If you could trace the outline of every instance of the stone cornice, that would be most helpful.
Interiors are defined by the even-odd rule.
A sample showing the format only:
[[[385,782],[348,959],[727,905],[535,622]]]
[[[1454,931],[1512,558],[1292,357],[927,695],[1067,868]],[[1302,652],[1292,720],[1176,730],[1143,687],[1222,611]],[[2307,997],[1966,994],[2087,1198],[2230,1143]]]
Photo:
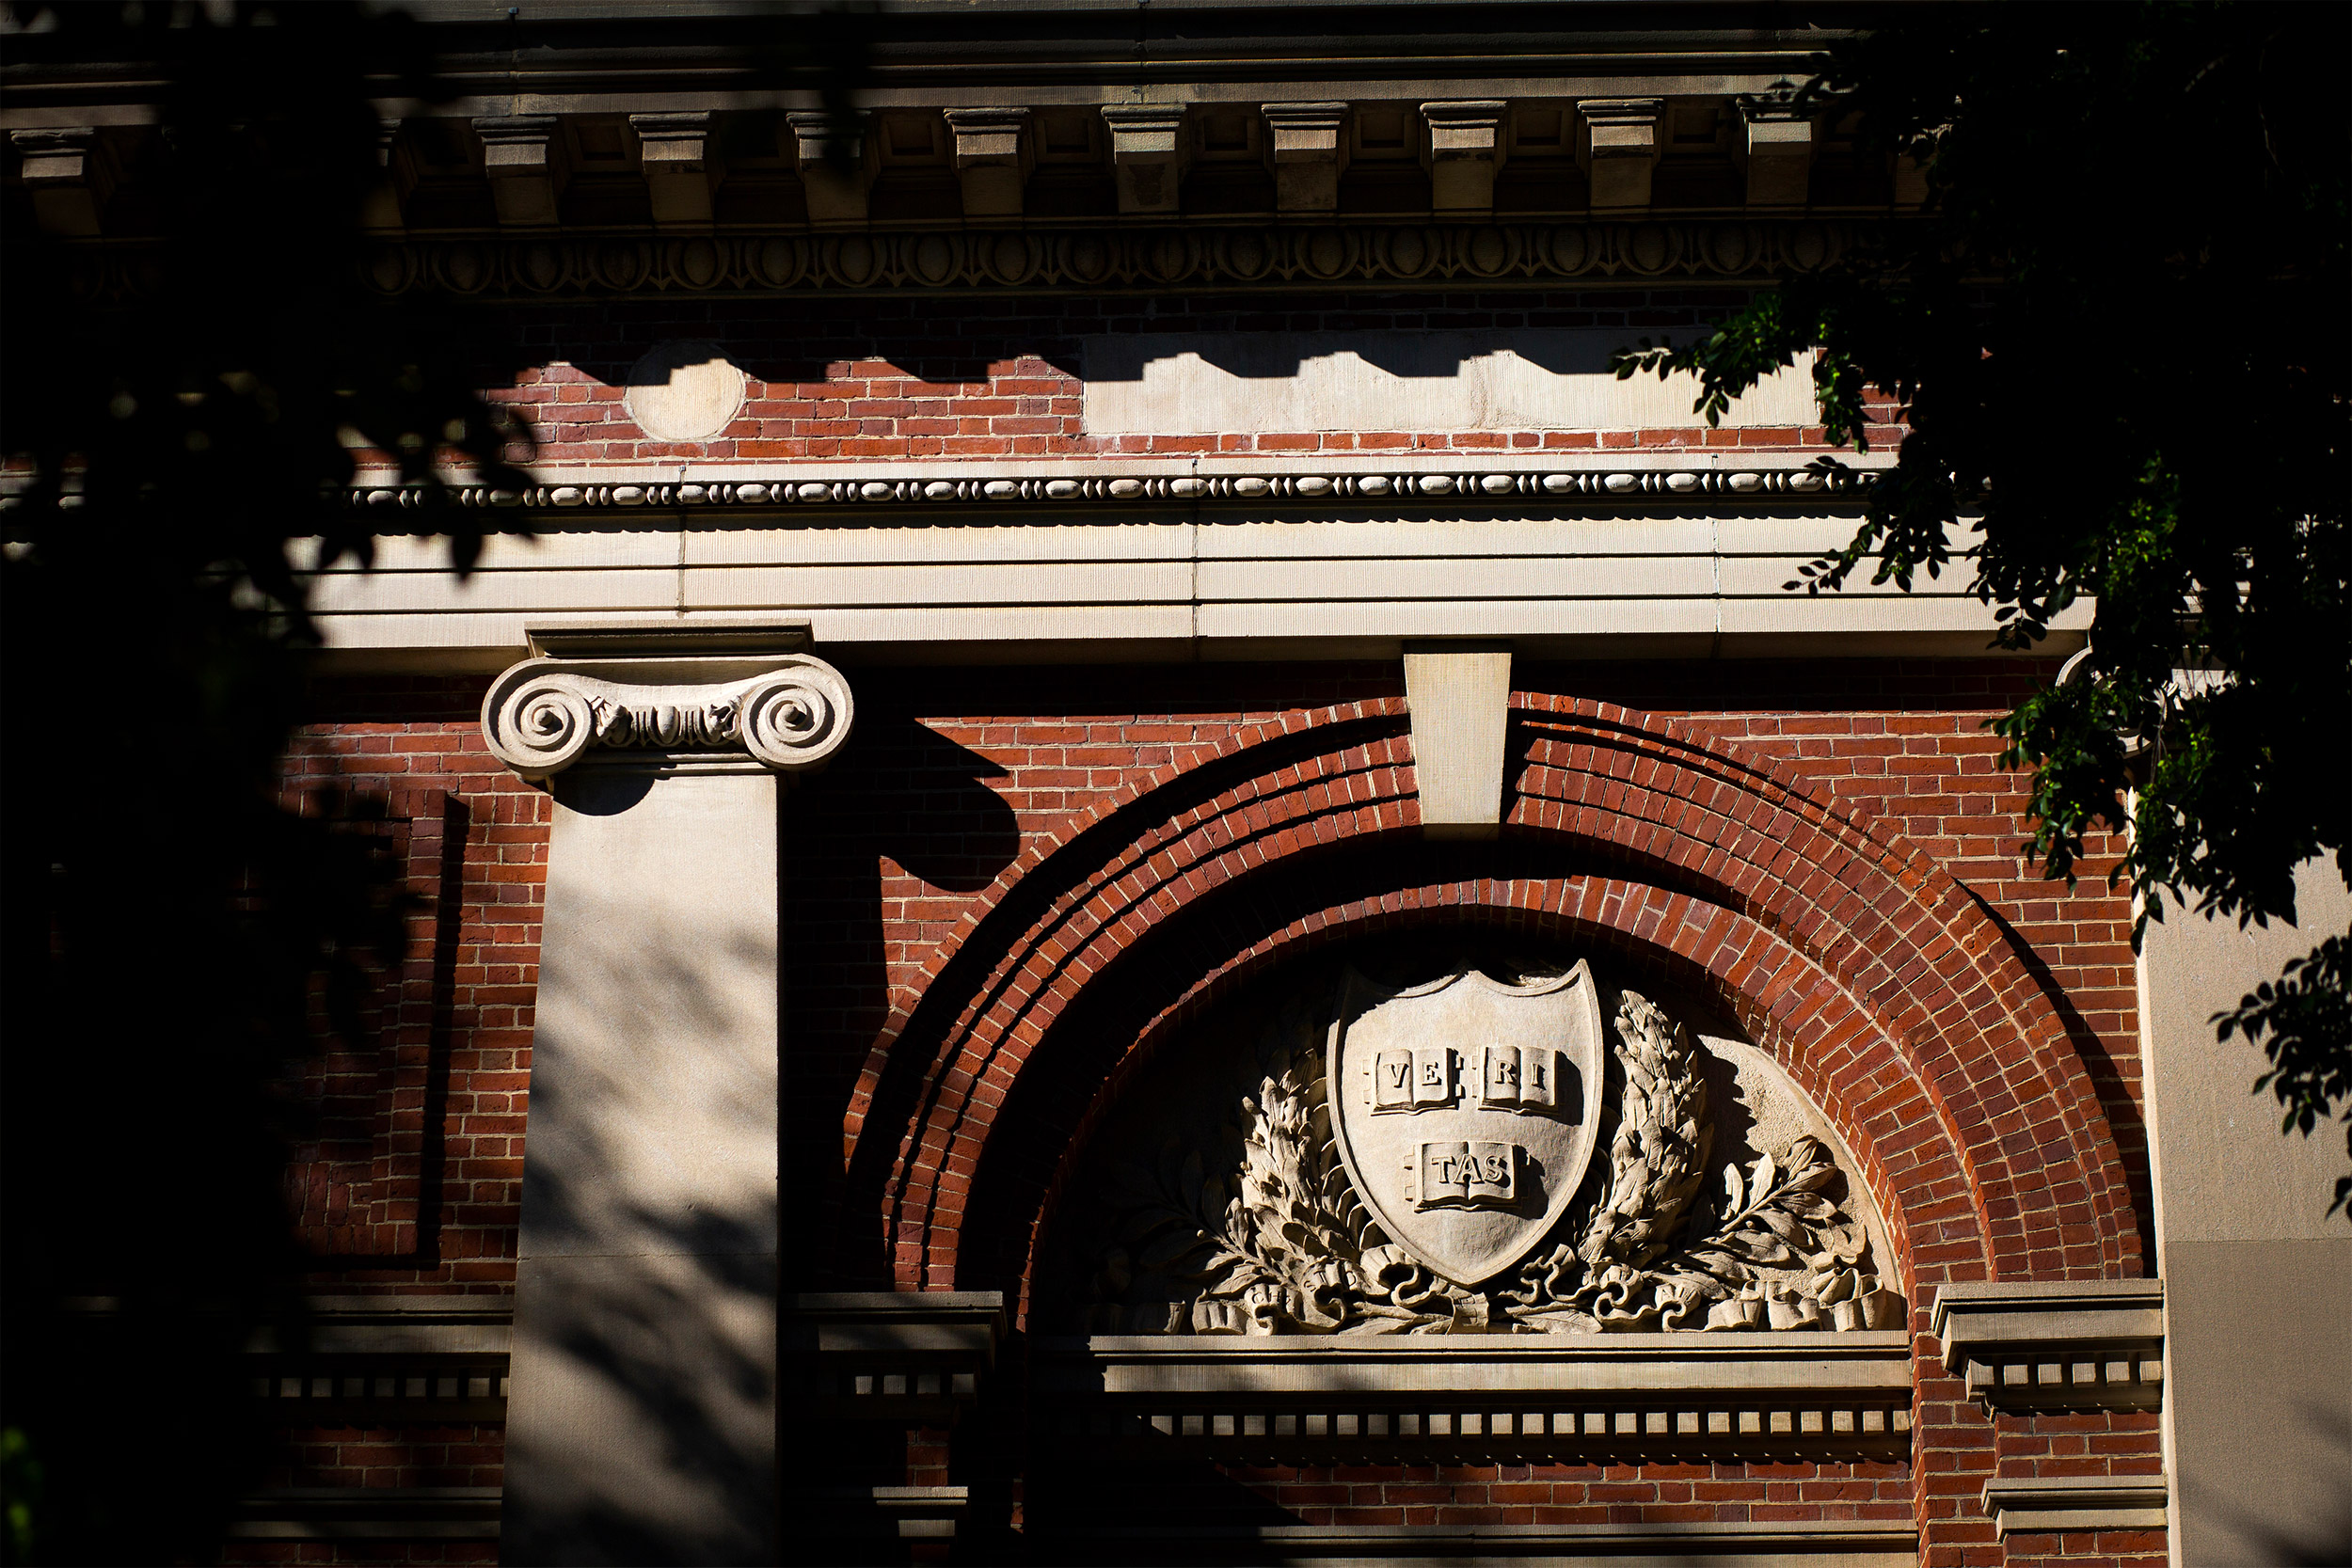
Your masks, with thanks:
[[[1934,1304],[1931,1323],[1947,1370],[1965,1376],[1968,1392],[1994,1411],[2159,1409],[2163,1399],[2164,1295],[2161,1280],[2090,1280],[2049,1282],[1971,1282],[1943,1286]]]
[[[951,1420],[977,1398],[1008,1327],[1005,1297],[996,1291],[808,1293],[795,1297],[785,1314],[786,1345],[795,1366],[797,1401],[805,1411],[830,1418]]]
[[[2160,1529],[2168,1522],[2168,1484],[2164,1475],[2146,1476],[2029,1478],[1997,1478],[1985,1482],[1981,1504],[2003,1538],[2012,1534],[2053,1535],[2062,1532]]]
[[[586,657],[536,657],[514,665],[490,685],[482,708],[483,731],[492,753],[524,778],[540,782],[594,755],[604,762],[692,770],[759,768],[788,775],[819,768],[847,739],[854,720],[849,684],[834,667],[807,654],[714,649],[707,635],[688,635],[671,656],[659,653],[659,627],[630,626],[533,632],[534,646],[569,646]],[[739,628],[738,641],[756,641],[759,628]],[[805,627],[797,629],[777,641],[805,641]]]
[[[1160,1336],[1037,1342],[1030,1366],[1042,1422],[1213,1452],[1388,1456],[1408,1451],[1641,1456],[1724,1452],[1891,1456],[1908,1452],[1913,1373],[1908,1337],[1900,1332],[1636,1334],[1592,1336],[1450,1336],[1407,1339]]]

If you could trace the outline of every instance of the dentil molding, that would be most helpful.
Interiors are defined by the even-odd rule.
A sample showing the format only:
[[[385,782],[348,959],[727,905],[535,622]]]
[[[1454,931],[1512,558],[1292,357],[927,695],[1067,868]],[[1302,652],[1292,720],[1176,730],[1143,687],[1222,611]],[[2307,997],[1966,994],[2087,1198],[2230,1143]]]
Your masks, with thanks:
[[[671,632],[666,628],[621,627],[533,633],[534,647],[552,651],[512,666],[492,684],[484,701],[482,725],[491,752],[526,780],[543,781],[598,752],[623,762],[685,767],[746,764],[794,775],[818,768],[846,742],[854,720],[849,683],[832,665],[803,652],[756,652],[759,643],[805,642],[805,628],[721,634]]]

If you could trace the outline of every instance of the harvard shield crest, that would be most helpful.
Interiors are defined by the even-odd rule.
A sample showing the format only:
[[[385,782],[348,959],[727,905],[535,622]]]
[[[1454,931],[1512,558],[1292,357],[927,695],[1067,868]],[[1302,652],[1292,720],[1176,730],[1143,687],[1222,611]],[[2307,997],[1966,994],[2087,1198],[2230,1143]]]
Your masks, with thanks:
[[[1327,1081],[1336,1141],[1359,1196],[1398,1244],[1436,1273],[1465,1286],[1486,1280],[1518,1263],[1561,1218],[1594,1153],[1602,1055],[1601,1008],[1588,967],[1581,962],[1564,975],[1514,986],[1471,970],[1403,990],[1381,987],[1350,970],[1328,1046]]]

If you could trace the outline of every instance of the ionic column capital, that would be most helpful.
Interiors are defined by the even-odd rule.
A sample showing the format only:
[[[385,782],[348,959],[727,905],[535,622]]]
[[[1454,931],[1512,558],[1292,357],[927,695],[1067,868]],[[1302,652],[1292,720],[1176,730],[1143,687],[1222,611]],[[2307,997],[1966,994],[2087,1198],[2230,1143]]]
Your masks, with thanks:
[[[526,780],[542,781],[586,759],[704,770],[753,769],[795,775],[820,768],[846,741],[853,723],[853,704],[849,684],[835,668],[808,653],[693,646],[707,637],[687,633],[677,653],[664,653],[660,634],[627,629],[533,637],[535,642],[555,644],[555,653],[520,661],[497,677],[485,696],[481,720],[491,752]]]

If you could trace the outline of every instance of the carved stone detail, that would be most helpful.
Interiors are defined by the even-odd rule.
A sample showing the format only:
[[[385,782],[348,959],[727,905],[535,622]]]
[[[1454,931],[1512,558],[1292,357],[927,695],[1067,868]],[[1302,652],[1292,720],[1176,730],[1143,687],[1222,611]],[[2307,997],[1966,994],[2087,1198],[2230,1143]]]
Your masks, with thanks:
[[[730,233],[688,237],[416,237],[374,246],[364,264],[365,281],[383,293],[426,291],[479,297],[551,297],[877,289],[1255,286],[1285,282],[1545,286],[1562,279],[1762,278],[1819,271],[1847,252],[1870,223],[1799,216],[1366,224],[1316,222],[1236,227],[899,230],[839,229],[865,223],[874,137],[841,137],[851,165],[838,169],[819,155],[834,133],[812,123],[799,128],[814,232]],[[1109,118],[1123,195],[1140,214],[1172,213],[1185,138],[1157,111],[1152,119]],[[89,257],[95,292],[135,293],[148,286],[140,247],[134,243]],[[1336,145],[1330,162],[1280,165],[1300,178],[1338,174]],[[1648,176],[1647,160],[1603,156],[1606,169]]]
[[[1711,467],[1564,471],[1501,469],[1381,473],[1152,474],[1077,468],[1064,476],[1006,475],[961,465],[914,477],[885,469],[870,477],[735,480],[714,477],[691,483],[558,481],[510,490],[460,483],[445,485],[439,499],[460,507],[603,510],[749,507],[838,507],[988,502],[1155,505],[1168,501],[1254,503],[1375,498],[1431,505],[1479,505],[1512,496],[1563,503],[1659,500],[1711,496],[1744,500],[1787,500],[1851,493],[1878,482],[1877,471],[1845,467],[1724,470]],[[432,499],[421,485],[361,485],[345,492],[351,505],[364,508],[421,506]]]
[[[751,676],[710,684],[652,684],[598,674],[571,661],[546,658],[526,660],[502,674],[485,696],[482,726],[492,752],[526,779],[543,780],[573,765],[593,749],[744,755],[777,772],[802,772],[821,765],[847,739],[854,715],[848,684],[832,666],[808,656],[787,655],[773,661],[778,667]]]
[[[1711,1164],[1713,1126],[1703,1053],[1684,1025],[1638,993],[1619,992],[1606,1086],[1607,1173],[1571,1203],[1543,1205],[1534,1256],[1499,1275],[1475,1247],[1457,1264],[1424,1241],[1406,1248],[1377,1215],[1396,1209],[1393,1193],[1367,1203],[1361,1149],[1343,1157],[1327,1071],[1343,1075],[1347,1122],[1400,1128],[1466,1102],[1464,1085],[1475,1066],[1488,1118],[1504,1127],[1523,1114],[1531,1050],[1553,1076],[1536,1117],[1570,1118],[1573,1020],[1527,1020],[1531,1027],[1565,1029],[1557,1047],[1452,1037],[1447,1031],[1495,1034],[1496,1021],[1415,1016],[1423,1037],[1410,1047],[1375,1039],[1361,1064],[1340,1049],[1350,1016],[1367,1012],[1351,975],[1336,1009],[1292,1003],[1265,1031],[1231,1093],[1226,1124],[1208,1138],[1174,1132],[1156,1155],[1121,1153],[1107,1171],[1110,1234],[1098,1236],[1083,1325],[1095,1334],[1370,1334],[1855,1330],[1902,1327],[1908,1308],[1880,1279],[1867,1226],[1844,1201],[1845,1174],[1820,1138],[1799,1132],[1740,1163]],[[1491,990],[1532,999],[1588,978],[1581,964],[1569,974]],[[1534,1215],[1497,1165],[1485,1206]],[[1391,1055],[1409,1085],[1382,1103],[1377,1073]],[[1518,1070],[1496,1101],[1497,1051]],[[1427,996],[1465,978],[1460,974],[1392,993]],[[1474,1212],[1484,1164],[1453,1207]],[[1464,1160],[1483,1156],[1466,1136],[1443,1143]],[[1710,1175],[1719,1176],[1722,1198],[1696,1202]]]

